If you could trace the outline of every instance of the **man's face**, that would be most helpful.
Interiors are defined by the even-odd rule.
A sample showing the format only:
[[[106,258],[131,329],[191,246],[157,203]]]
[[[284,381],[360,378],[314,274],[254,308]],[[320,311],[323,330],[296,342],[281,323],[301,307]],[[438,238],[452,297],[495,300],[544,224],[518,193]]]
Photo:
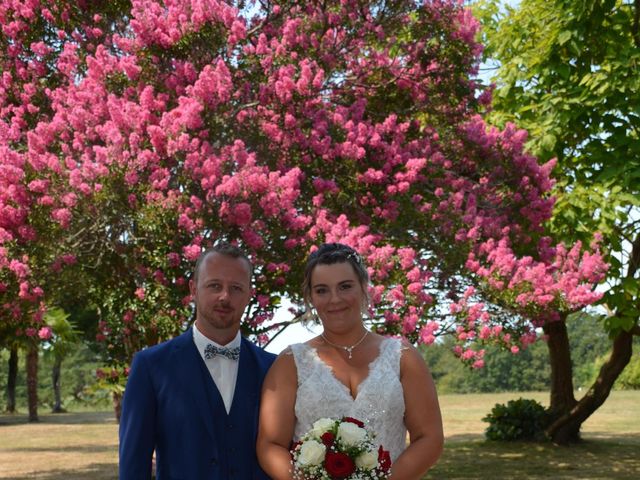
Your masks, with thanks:
[[[201,264],[197,277],[197,285],[194,280],[190,280],[190,289],[196,305],[196,320],[198,327],[204,335],[215,341],[219,338],[227,339],[234,336],[239,328],[243,313],[251,298],[250,267],[243,258],[235,258],[215,252],[208,255]]]

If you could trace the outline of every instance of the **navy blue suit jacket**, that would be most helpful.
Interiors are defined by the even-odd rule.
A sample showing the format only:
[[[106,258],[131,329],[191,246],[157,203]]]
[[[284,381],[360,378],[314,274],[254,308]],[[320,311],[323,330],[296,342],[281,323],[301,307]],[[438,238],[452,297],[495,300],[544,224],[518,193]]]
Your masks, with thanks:
[[[120,424],[119,471],[121,480],[146,480],[151,478],[151,460],[154,449],[156,453],[156,480],[189,480],[268,479],[258,464],[255,451],[261,387],[265,374],[276,357],[242,338],[238,373],[232,406],[228,415],[223,401],[194,343],[192,329],[169,341],[141,351],[135,355],[123,399]]]

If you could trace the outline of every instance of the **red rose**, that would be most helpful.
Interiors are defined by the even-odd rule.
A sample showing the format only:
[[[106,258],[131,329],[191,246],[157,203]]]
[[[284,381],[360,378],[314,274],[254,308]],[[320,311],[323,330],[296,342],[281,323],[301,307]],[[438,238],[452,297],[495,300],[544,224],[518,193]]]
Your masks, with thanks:
[[[343,417],[341,421],[344,422],[346,422],[353,423],[362,428],[365,426],[363,422],[354,418],[350,417]]]
[[[380,466],[380,470],[384,471],[382,472],[386,472],[390,469],[391,465],[391,462],[390,455],[389,451],[384,450],[382,446],[380,446],[378,452],[378,462]]]
[[[356,468],[355,464],[349,456],[343,453],[335,452],[327,452],[325,459],[325,469],[332,479],[343,479],[355,472]]]
[[[325,432],[321,437],[322,442],[325,446],[329,447],[334,444],[335,439],[335,435],[331,432]]]

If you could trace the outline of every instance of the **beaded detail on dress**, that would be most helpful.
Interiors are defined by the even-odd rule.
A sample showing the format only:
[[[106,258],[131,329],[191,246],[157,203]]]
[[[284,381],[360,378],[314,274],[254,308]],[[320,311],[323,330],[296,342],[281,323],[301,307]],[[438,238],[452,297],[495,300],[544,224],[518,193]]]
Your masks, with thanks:
[[[309,430],[314,422],[320,418],[338,418],[349,416],[363,421],[376,436],[375,442],[389,450],[393,461],[402,453],[406,444],[406,428],[404,422],[405,407],[400,375],[401,341],[394,338],[386,338],[381,342],[379,355],[369,364],[369,373],[359,386],[356,398],[352,397],[348,388],[336,378],[332,370],[319,356],[314,348],[304,344],[291,344],[297,370],[298,385],[295,409],[296,419],[294,442]]]

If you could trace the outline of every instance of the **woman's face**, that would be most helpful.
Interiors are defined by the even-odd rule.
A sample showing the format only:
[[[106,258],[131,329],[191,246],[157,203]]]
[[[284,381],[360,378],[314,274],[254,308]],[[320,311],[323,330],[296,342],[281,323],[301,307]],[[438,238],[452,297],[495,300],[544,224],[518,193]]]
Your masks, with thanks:
[[[311,276],[311,303],[315,308],[325,328],[330,330],[345,331],[362,322],[362,309],[365,298],[363,288],[352,266],[347,262],[331,264],[319,264],[313,270]]]

